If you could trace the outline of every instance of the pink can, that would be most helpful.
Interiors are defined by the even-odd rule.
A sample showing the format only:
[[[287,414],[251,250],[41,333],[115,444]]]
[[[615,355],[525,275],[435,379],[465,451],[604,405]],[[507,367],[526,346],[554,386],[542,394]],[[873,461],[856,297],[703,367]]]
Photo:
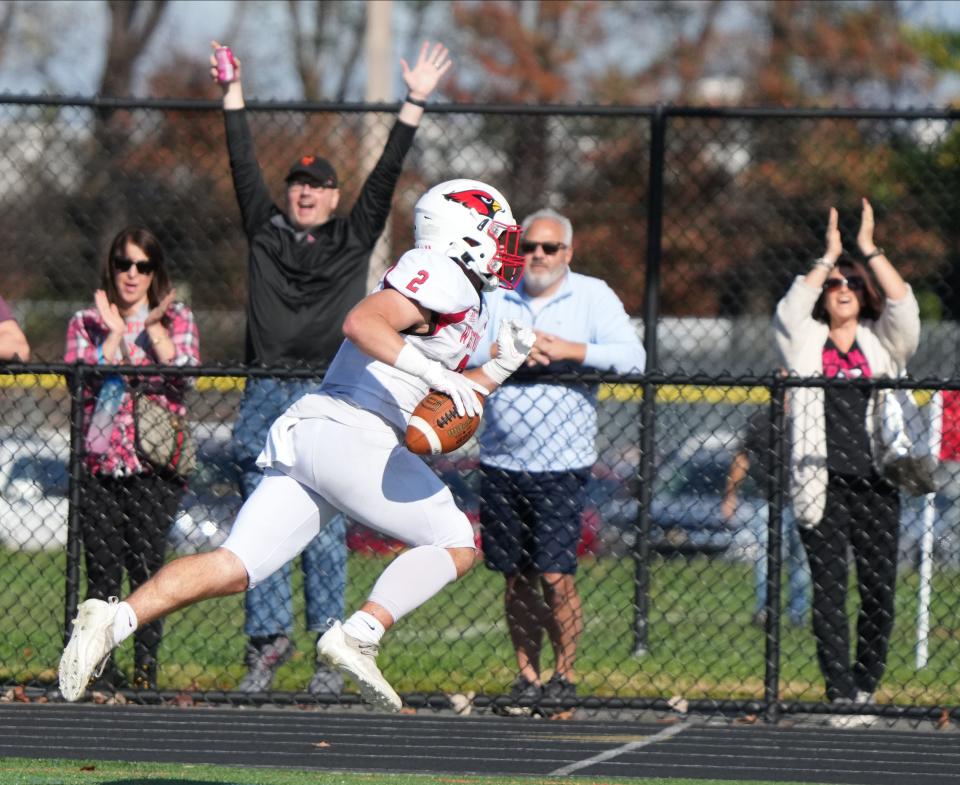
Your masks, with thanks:
[[[235,78],[236,73],[234,57],[229,47],[219,47],[215,49],[215,56],[217,71],[217,82],[224,83],[232,82]]]

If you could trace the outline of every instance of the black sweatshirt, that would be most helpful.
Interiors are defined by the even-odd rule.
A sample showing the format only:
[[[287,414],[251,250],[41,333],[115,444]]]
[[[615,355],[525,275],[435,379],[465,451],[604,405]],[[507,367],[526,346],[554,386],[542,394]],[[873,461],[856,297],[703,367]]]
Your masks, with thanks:
[[[249,364],[275,365],[329,364],[342,342],[342,325],[347,312],[364,297],[371,253],[385,225],[404,159],[411,146],[416,128],[396,121],[381,156],[368,178],[348,218],[336,216],[307,232],[296,232],[282,211],[273,203],[255,156],[253,141],[244,110],[224,111],[227,142],[234,187],[249,248],[249,273],[245,361]]]

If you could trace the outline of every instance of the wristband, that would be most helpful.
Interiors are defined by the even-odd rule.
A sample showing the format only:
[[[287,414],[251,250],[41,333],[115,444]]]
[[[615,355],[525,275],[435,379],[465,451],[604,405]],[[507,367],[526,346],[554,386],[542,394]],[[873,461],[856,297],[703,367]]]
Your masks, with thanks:
[[[393,364],[394,367],[413,376],[423,379],[430,374],[431,361],[416,348],[412,344],[405,342]]]
[[[415,99],[408,93],[404,100],[408,103],[422,108],[426,108],[427,104],[426,100],[422,99]]]
[[[815,267],[819,266],[825,268],[828,273],[833,270],[836,263],[827,261],[825,257],[821,257],[813,261],[813,266]]]
[[[864,260],[867,261],[879,256],[885,256],[885,251],[881,248],[877,247],[874,251],[869,254],[864,255]]]
[[[503,384],[513,372],[505,367],[502,362],[498,362],[497,358],[493,358],[482,365],[481,369],[488,377],[499,385]]]

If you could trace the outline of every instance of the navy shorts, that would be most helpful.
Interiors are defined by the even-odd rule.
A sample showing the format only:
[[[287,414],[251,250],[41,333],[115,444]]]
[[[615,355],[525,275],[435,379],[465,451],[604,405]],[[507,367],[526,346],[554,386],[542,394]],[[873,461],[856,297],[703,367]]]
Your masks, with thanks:
[[[511,576],[531,569],[539,573],[575,574],[577,566],[577,549],[581,535],[581,520],[585,499],[585,486],[590,473],[589,469],[571,471],[530,473],[507,471],[483,466],[480,493],[480,517],[483,551],[487,567]]]

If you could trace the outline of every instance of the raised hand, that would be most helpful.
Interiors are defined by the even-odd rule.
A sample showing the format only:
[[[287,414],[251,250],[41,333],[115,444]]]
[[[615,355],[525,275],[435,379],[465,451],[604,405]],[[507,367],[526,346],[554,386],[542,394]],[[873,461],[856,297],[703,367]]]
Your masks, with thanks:
[[[831,207],[829,213],[828,224],[826,234],[826,249],[824,253],[824,258],[832,264],[836,262],[843,252],[841,236],[838,227],[838,214],[835,207]]]
[[[231,83],[241,81],[241,61],[234,55],[233,59],[234,65],[234,77],[227,82],[221,83],[218,79],[218,73],[215,55],[212,51],[209,59],[210,65],[210,72],[212,80],[221,86],[226,91]],[[211,41],[211,48],[215,50],[224,46],[215,41]]]
[[[452,66],[453,62],[449,55],[449,51],[443,44],[435,43],[431,51],[428,40],[423,42],[416,64],[411,69],[406,60],[401,59],[404,81],[412,98],[420,100],[426,100],[436,87],[440,80]]]
[[[877,250],[873,235],[875,226],[873,210],[871,205],[867,199],[863,197],[862,202],[861,222],[857,237],[857,241],[860,252],[865,256],[871,254]]]

